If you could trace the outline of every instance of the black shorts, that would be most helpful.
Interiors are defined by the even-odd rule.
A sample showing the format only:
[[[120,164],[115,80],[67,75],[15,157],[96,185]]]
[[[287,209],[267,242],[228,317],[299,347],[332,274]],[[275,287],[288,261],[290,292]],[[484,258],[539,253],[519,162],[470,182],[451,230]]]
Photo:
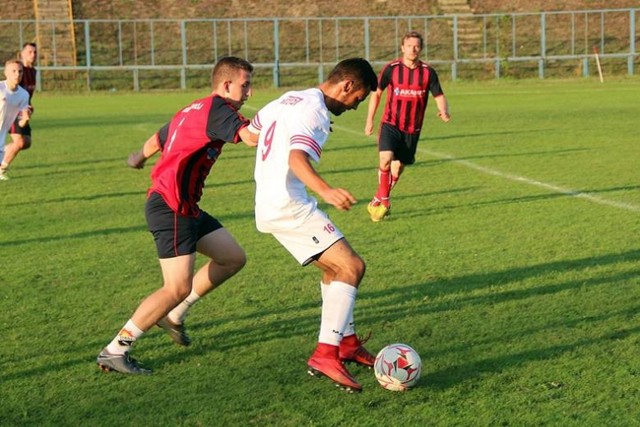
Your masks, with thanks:
[[[148,228],[154,238],[159,258],[171,258],[196,252],[197,242],[204,236],[223,227],[219,221],[207,213],[201,210],[199,217],[188,217],[180,215],[172,210],[158,193],[152,193],[147,200],[145,207],[145,212]]]
[[[406,165],[410,165],[415,163],[415,155],[420,134],[421,133],[410,134],[402,132],[394,126],[386,123],[383,123],[381,127],[378,143],[378,147],[379,151],[392,151],[395,159]]]
[[[10,128],[9,133],[12,134],[19,134],[25,136],[31,136],[31,131],[30,122],[27,122],[26,126],[22,127],[18,125],[20,120],[19,115],[18,116]]]

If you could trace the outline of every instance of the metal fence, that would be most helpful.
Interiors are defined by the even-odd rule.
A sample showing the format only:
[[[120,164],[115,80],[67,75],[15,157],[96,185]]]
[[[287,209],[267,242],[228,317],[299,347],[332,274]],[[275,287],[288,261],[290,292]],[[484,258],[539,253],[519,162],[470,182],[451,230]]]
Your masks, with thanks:
[[[56,36],[61,23],[56,21],[0,20],[0,47],[15,46],[16,49],[1,51],[6,56],[15,53],[24,42],[35,40],[37,33],[51,48],[46,61],[41,55],[39,65],[41,78],[38,84],[40,90],[115,90],[186,89],[208,87],[210,67],[221,55],[233,55],[246,58],[256,66],[255,80],[259,85],[280,87],[313,84],[322,81],[329,69],[339,60],[354,56],[366,57],[377,68],[400,54],[399,47],[400,38],[406,31],[415,30],[425,34],[424,58],[434,65],[443,79],[545,78],[550,77],[591,76],[595,74],[594,48],[598,51],[604,74],[634,75],[640,64],[636,44],[640,39],[637,22],[640,16],[640,8],[532,13],[375,17],[149,20],[75,20],[73,25],[76,41],[76,66],[69,66],[56,62]]]

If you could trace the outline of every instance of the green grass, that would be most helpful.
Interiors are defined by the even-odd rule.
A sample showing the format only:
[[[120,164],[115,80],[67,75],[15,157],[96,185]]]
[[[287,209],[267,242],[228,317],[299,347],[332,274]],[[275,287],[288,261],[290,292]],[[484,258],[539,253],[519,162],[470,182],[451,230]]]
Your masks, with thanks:
[[[319,323],[319,273],[312,267],[302,268],[270,237],[256,232],[253,221],[252,148],[228,146],[208,180],[201,206],[221,220],[248,252],[249,262],[240,274],[196,305],[187,320],[194,343],[189,349],[177,347],[156,327],[137,343],[133,354],[155,371],[149,378],[102,373],[95,365],[95,357],[129,317],[139,302],[162,283],[154,246],[144,223],[143,208],[150,168],[138,172],[125,168],[123,160],[182,105],[204,93],[37,95],[33,147],[14,162],[11,181],[0,183],[0,425],[376,426],[477,425],[625,426],[638,424],[640,316],[640,247],[635,239],[640,225],[640,184],[637,171],[640,86],[634,77],[601,83],[590,80],[444,83],[454,119],[446,125],[437,120],[431,104],[415,165],[408,169],[392,195],[393,213],[387,222],[371,224],[365,207],[376,186],[376,140],[362,135],[366,107],[337,118],[319,168],[330,183],[350,189],[361,202],[348,214],[324,206],[369,266],[355,305],[359,333],[374,332],[368,347],[374,352],[391,342],[405,342],[417,349],[423,360],[423,376],[415,390],[395,394],[378,386],[371,372],[355,367],[351,370],[364,386],[363,393],[351,396],[305,374],[305,363],[315,344]],[[276,93],[260,91],[243,111],[249,116]]]

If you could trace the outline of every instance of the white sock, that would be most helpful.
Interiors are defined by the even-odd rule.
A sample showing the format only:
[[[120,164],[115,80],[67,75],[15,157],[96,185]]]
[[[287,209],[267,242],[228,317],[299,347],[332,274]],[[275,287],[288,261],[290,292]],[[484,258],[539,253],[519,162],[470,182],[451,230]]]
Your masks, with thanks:
[[[344,331],[343,336],[347,336],[354,335],[355,333],[355,326],[353,313],[353,309],[352,307],[348,322],[346,326]],[[327,284],[321,281],[320,283],[322,298],[324,302],[325,296],[331,284]]]
[[[320,286],[322,298],[323,302],[324,301],[327,290],[328,291],[330,284],[327,284],[322,281],[320,282]]]
[[[168,315],[170,321],[176,324],[180,324],[184,323],[187,313],[190,308],[195,302],[201,298],[192,288],[190,295],[171,311]]]
[[[323,299],[320,332],[318,342],[338,346],[341,341],[350,318],[352,318],[353,309],[357,292],[357,288],[348,284],[343,282],[333,281],[326,290],[325,295]]]
[[[129,350],[133,344],[144,332],[135,325],[130,318],[128,321],[115,337],[109,344],[107,347],[107,351],[112,354],[123,354]]]

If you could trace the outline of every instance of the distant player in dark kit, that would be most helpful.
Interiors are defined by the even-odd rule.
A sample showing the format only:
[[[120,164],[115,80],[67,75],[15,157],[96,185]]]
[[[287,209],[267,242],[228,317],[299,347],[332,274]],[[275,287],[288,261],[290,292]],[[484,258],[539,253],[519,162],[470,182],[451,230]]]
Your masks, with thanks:
[[[390,190],[396,185],[406,165],[415,163],[415,155],[430,91],[436,102],[440,119],[447,123],[450,119],[447,101],[435,70],[428,64],[418,59],[423,47],[423,39],[420,33],[413,31],[404,35],[401,44],[402,57],[385,65],[380,74],[378,90],[370,96],[368,113],[365,126],[365,135],[372,135],[374,126],[373,122],[383,91],[387,88],[387,99],[382,117],[378,142],[379,159],[378,172],[378,187],[375,195],[368,205],[368,211],[373,222],[378,222],[390,213]]]
[[[183,325],[187,310],[198,300],[241,270],[246,262],[245,252],[221,223],[198,206],[206,178],[220,155],[225,143],[242,141],[251,146],[257,145],[257,136],[248,131],[249,122],[238,111],[251,94],[251,74],[254,67],[245,60],[234,57],[226,57],[217,62],[212,72],[212,92],[210,96],[196,100],[176,113],[168,124],[151,137],[161,149],[161,156],[151,172],[152,183],[146,201],[146,216],[148,227],[154,238],[164,282],[163,286],[145,299],[118,333],[97,357],[97,364],[104,370],[135,374],[146,374],[152,372],[140,366],[130,355],[131,346],[145,332],[156,324],[166,330],[174,342],[184,346],[191,344]],[[194,274],[196,251],[209,258],[208,262]]]
[[[0,179],[8,179],[7,172],[8,168],[20,151],[25,150],[31,147],[32,141],[30,121],[28,120],[21,126],[21,122],[22,118],[20,114],[16,119],[9,132],[12,140],[12,142],[6,146],[4,158],[0,164]],[[20,53],[20,60],[23,66],[23,72],[20,86],[28,92],[29,96],[29,119],[33,113],[32,99],[36,88],[37,71],[35,67],[37,56],[37,49],[35,43],[25,43]]]

